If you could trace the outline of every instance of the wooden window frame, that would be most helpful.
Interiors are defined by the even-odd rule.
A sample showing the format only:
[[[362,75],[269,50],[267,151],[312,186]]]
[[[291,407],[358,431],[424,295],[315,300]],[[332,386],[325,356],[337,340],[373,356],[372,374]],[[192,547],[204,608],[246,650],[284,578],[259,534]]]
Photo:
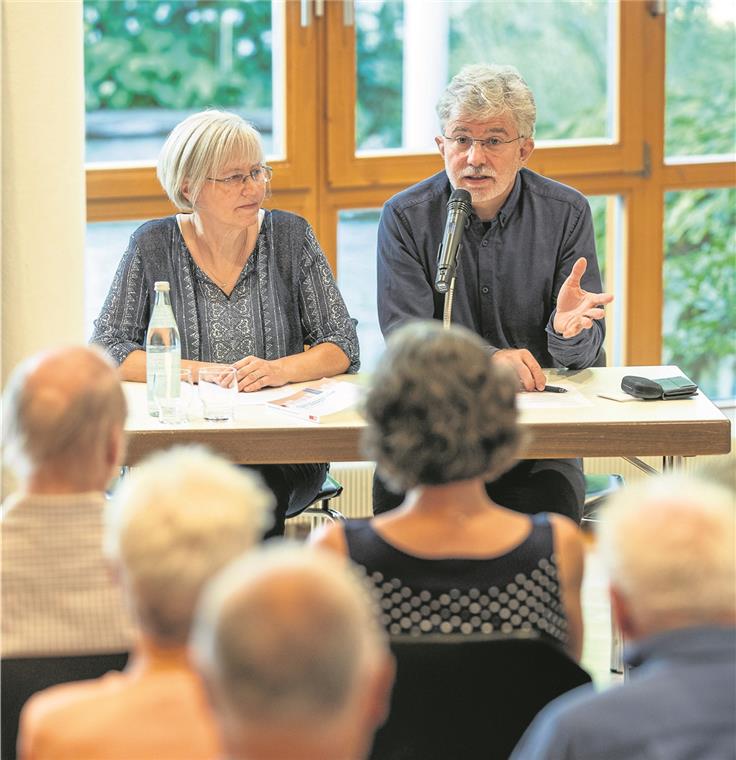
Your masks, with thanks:
[[[650,13],[650,3],[640,0],[624,0],[619,4],[617,123],[615,140],[593,144],[538,146],[529,165],[536,171],[571,185],[586,194],[622,196],[624,205],[624,256],[623,281],[616,284],[625,305],[623,345],[626,365],[647,365],[660,363],[662,341],[664,196],[667,191],[736,186],[736,162],[695,156],[666,162],[664,152],[665,97],[665,16]],[[415,154],[355,155],[355,28],[344,24],[342,3],[325,3],[325,16],[301,27],[299,3],[286,2],[286,159],[274,161],[275,178],[271,205],[302,214],[310,220],[334,269],[336,265],[338,216],[341,210],[380,207],[393,194],[443,168],[439,155]],[[92,166],[87,169],[87,209],[89,222],[150,218],[174,212],[157,182],[153,163],[130,166]]]

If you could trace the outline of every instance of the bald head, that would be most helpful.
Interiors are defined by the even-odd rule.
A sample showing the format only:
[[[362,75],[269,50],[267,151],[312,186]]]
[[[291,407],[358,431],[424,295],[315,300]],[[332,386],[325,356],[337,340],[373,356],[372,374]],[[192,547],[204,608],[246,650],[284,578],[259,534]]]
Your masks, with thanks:
[[[342,735],[347,725],[361,736],[356,744],[363,745],[382,718],[392,674],[385,634],[378,622],[372,599],[363,582],[344,561],[317,550],[283,544],[253,551],[224,571],[207,589],[199,608],[193,639],[197,660],[208,684],[226,734],[244,736],[251,742],[267,734],[280,740],[281,734],[291,732],[301,744],[300,757],[306,756],[305,746],[314,741]],[[320,751],[327,757],[330,751],[322,744]]]
[[[41,353],[27,359],[14,370],[5,389],[3,400],[4,413],[3,444],[5,459],[21,480],[48,479],[62,479],[66,486],[79,490],[103,488],[115,463],[108,460],[117,452],[110,451],[110,446],[120,445],[126,412],[125,400],[117,373],[111,362],[97,349],[89,347],[72,347]]]

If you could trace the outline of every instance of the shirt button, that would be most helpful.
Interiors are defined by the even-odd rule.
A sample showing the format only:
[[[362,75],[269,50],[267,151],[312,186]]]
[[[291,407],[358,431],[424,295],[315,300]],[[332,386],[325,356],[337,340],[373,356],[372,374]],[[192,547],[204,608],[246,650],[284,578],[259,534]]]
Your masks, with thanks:
[[[489,292],[489,288],[486,286],[485,286],[481,288],[481,292],[484,294],[486,294]]]
[[[482,246],[486,246],[488,245],[488,241],[484,239],[482,242]]]

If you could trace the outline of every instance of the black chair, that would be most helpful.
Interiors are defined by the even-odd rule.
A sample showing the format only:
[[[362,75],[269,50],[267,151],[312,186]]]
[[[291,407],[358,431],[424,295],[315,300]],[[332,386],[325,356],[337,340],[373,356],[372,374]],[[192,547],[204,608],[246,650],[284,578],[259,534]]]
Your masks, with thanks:
[[[537,638],[519,637],[434,635],[392,638],[391,645],[398,666],[388,720],[377,732],[371,755],[371,760],[506,760],[523,733],[537,713],[549,702],[566,691],[591,682],[590,676],[559,647]]]
[[[598,511],[608,497],[610,496],[624,485],[624,481],[622,476],[617,474],[585,474],[585,499],[583,509],[582,523],[584,527],[588,524],[597,522]]]
[[[331,499],[339,496],[343,490],[343,486],[327,472],[323,483],[318,493],[313,501],[305,507],[287,511],[286,520],[304,514],[309,514],[316,515],[327,518],[334,521],[338,520],[345,521],[345,516],[337,510],[331,507],[329,503]]]
[[[36,692],[58,684],[101,677],[110,670],[121,670],[125,667],[128,657],[127,653],[70,656],[7,658],[0,661],[0,686],[2,746],[2,760],[15,760],[19,716],[24,703]]]

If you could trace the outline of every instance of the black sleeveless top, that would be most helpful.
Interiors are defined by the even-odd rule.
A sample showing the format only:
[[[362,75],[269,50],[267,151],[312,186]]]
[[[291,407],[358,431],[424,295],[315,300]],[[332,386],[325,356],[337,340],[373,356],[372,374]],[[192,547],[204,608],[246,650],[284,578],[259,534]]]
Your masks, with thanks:
[[[390,634],[420,635],[433,633],[458,634],[511,634],[520,631],[539,635],[563,646],[568,640],[567,621],[561,597],[551,524],[547,512],[532,516],[532,531],[521,543],[507,553],[486,558],[423,558],[405,553],[384,540],[373,528],[369,521],[349,520],[343,525],[351,560],[363,566],[374,588],[381,609],[382,621]]]

